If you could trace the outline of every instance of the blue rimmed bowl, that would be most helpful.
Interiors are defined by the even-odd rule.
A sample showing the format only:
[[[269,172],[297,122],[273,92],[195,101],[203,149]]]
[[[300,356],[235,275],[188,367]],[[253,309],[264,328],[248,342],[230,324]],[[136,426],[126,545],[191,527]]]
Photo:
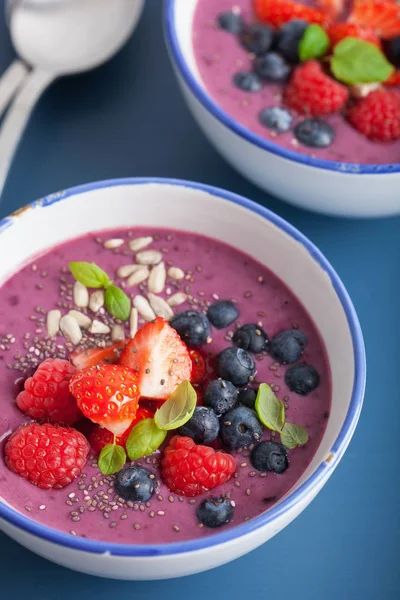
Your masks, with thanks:
[[[326,214],[348,217],[374,217],[400,214],[400,163],[372,165],[357,164],[318,159],[305,154],[286,149],[271,141],[253,133],[231,117],[208,93],[196,65],[192,42],[192,28],[194,13],[199,0],[165,0],[164,19],[165,36],[171,59],[185,99],[192,114],[207,137],[230,164],[251,181],[272,194],[299,207]]]
[[[234,559],[261,545],[289,524],[311,501],[325,484],[343,456],[356,427],[362,405],[365,385],[365,355],[362,335],[356,314],[345,288],[332,267],[316,247],[296,229],[271,212],[247,199],[213,187],[184,181],[156,179],[128,179],[94,183],[70,189],[47,197],[22,209],[0,222],[0,286],[32,257],[68,240],[92,231],[143,225],[181,229],[219,239],[252,256],[275,273],[300,300],[313,319],[326,347],[332,378],[332,407],[325,434],[313,460],[293,489],[270,510],[245,523],[200,539],[175,543],[152,545],[131,545],[103,542],[73,536],[36,522],[7,504],[0,493],[0,529],[29,549],[61,565],[90,574],[121,579],[162,579],[192,574],[218,566]]]

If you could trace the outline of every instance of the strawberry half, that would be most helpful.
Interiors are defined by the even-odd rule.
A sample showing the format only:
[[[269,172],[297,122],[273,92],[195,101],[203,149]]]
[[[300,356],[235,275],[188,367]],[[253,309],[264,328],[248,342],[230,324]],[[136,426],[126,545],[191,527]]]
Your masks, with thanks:
[[[166,320],[158,317],[155,321],[148,323],[142,327],[128,344],[122,353],[120,360],[120,364],[133,370],[137,375],[141,396],[151,399],[164,400],[168,398],[183,381],[191,379],[192,363],[188,350],[176,331],[172,328]]]
[[[327,21],[327,15],[321,11],[297,2],[290,0],[253,0],[254,11],[258,19],[263,22],[270,24],[278,28],[285,23],[294,19],[301,19],[311,23],[322,24]]]
[[[354,0],[352,11],[348,21],[373,31],[381,38],[386,39],[390,39],[400,34],[400,6],[395,0]]]
[[[335,45],[347,37],[351,37],[361,39],[374,45],[381,50],[381,43],[379,38],[374,31],[353,23],[334,23],[328,28],[327,32],[333,47]]]
[[[118,362],[121,353],[128,341],[121,341],[104,348],[95,347],[79,351],[74,351],[70,356],[70,360],[75,367],[80,370],[93,366],[104,364],[114,364]]]

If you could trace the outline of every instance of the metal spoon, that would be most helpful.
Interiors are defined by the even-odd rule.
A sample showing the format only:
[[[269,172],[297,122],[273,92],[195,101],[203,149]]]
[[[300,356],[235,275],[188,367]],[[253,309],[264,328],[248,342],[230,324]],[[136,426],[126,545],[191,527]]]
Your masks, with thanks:
[[[33,109],[44,90],[58,77],[81,72],[94,68],[111,58],[128,39],[139,19],[144,5],[144,0],[73,0],[66,1],[33,0],[19,0],[9,3],[9,23],[12,41],[18,55],[32,68],[8,112],[0,129],[0,197],[16,149]]]

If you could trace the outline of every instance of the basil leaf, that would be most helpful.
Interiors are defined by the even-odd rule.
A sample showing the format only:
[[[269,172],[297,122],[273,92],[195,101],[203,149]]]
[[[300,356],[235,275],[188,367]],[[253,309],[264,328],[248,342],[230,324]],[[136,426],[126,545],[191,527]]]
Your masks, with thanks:
[[[70,270],[75,279],[87,287],[92,288],[105,288],[109,283],[109,277],[105,272],[94,263],[82,262],[70,262],[69,265]]]
[[[185,424],[192,416],[197,403],[197,396],[195,391],[189,381],[183,381],[168,399],[156,412],[154,416],[154,421],[159,428],[168,431],[178,428]]]
[[[255,408],[261,422],[269,429],[275,431],[281,431],[285,421],[285,411],[283,402],[276,397],[269,385],[262,383],[259,387],[255,403]]]
[[[105,295],[105,305],[108,312],[119,320],[124,321],[128,319],[130,314],[131,304],[130,300],[123,290],[118,287],[114,285],[109,285],[106,290]]]
[[[280,435],[281,439],[281,443],[288,448],[291,449],[296,448],[294,447],[305,445],[308,441],[309,438],[307,430],[302,426],[294,424],[289,423],[285,423]]]
[[[330,41],[328,36],[324,30],[317,24],[312,24],[307,27],[300,41],[298,49],[298,53],[301,61],[306,61],[315,58],[319,58],[326,54],[330,45]]]
[[[113,444],[109,444],[104,446],[100,453],[98,461],[98,465],[99,469],[103,475],[110,475],[115,473],[121,470],[124,465],[126,461],[126,454],[124,448],[120,446]]]
[[[158,428],[153,419],[149,418],[140,421],[133,427],[126,442],[126,446],[129,458],[133,460],[148,456],[155,452],[163,442],[166,436],[166,432]]]
[[[375,46],[363,40],[351,37],[347,37],[341,41],[335,46],[331,63],[331,69],[336,79],[350,85],[385,81],[394,71],[394,67],[389,62],[381,51]]]

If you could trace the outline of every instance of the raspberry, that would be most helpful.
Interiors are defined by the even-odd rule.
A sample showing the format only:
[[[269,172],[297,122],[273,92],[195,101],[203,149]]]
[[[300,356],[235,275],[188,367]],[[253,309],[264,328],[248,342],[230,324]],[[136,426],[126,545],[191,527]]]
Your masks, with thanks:
[[[63,427],[57,425],[32,423],[22,426],[14,432],[8,440],[5,447],[5,462],[9,469],[42,489],[62,488],[68,485],[79,476],[86,463],[90,447],[85,437],[75,429]]]
[[[348,110],[347,117],[350,123],[361,133],[373,141],[386,142],[396,140],[400,138],[400,94],[394,91],[383,89],[378,89],[356,103]]]
[[[318,116],[337,112],[342,109],[348,98],[348,92],[347,88],[334,80],[323,72],[320,64],[316,61],[309,61],[296,68],[288,85],[284,93],[284,100],[291,107],[302,113]]]
[[[161,475],[164,482],[171,491],[183,496],[196,496],[228,481],[236,469],[236,462],[232,456],[223,452],[216,452],[209,446],[197,445],[190,437],[174,436],[165,450],[162,462]]]
[[[19,408],[33,418],[54,422],[58,422],[71,425],[81,418],[82,414],[69,390],[69,383],[72,376],[76,373],[76,369],[70,362],[60,359],[48,359],[41,363],[33,375],[27,378],[24,384],[24,390],[18,394],[16,401]]]

